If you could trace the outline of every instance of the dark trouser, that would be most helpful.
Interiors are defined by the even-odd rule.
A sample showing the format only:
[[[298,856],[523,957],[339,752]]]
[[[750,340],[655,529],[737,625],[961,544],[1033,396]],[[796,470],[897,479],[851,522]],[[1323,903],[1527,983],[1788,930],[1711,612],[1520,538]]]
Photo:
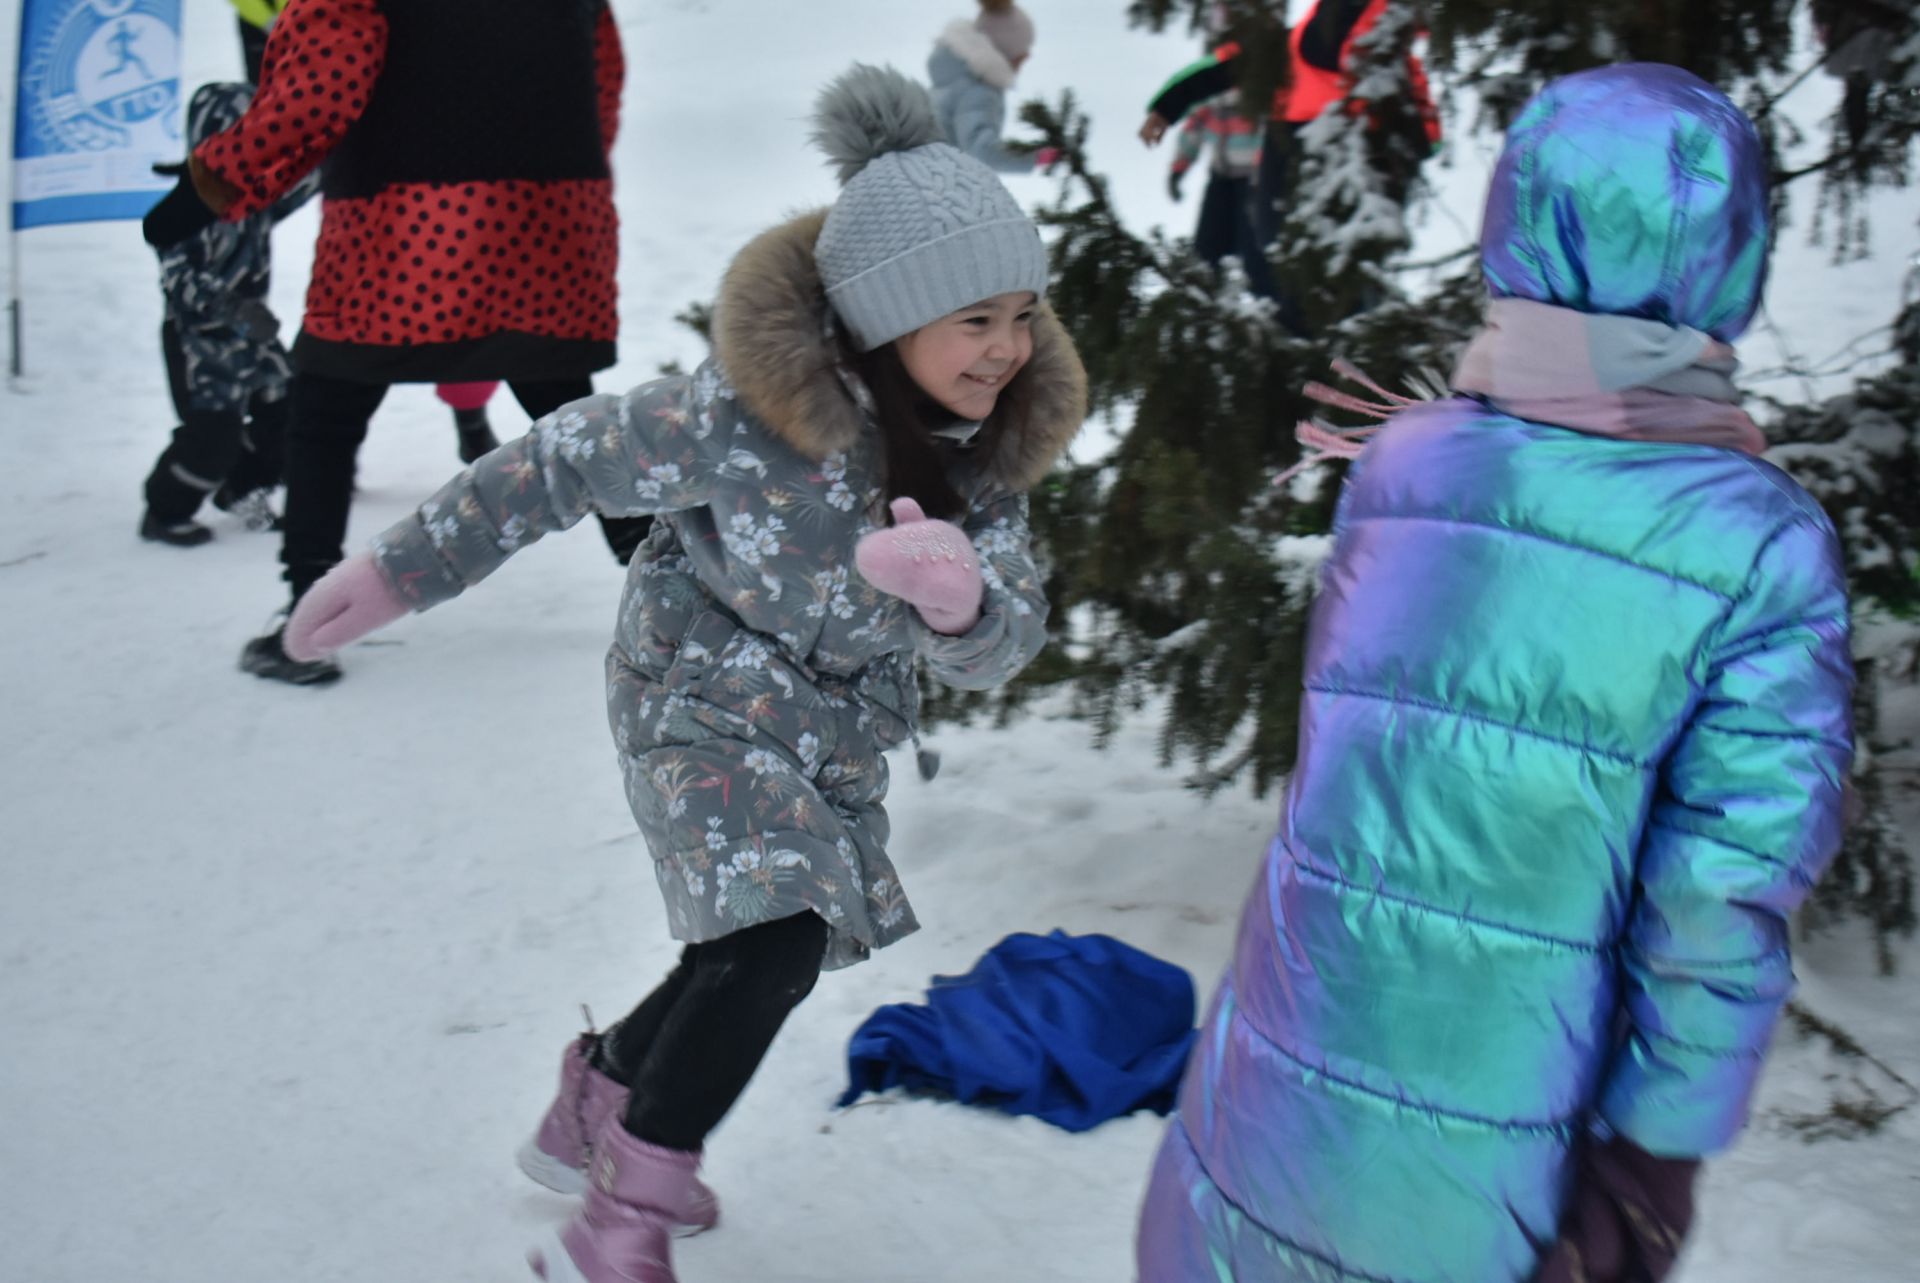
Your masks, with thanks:
[[[1304,336],[1306,328],[1297,303],[1281,294],[1275,284],[1266,251],[1278,240],[1286,215],[1285,206],[1297,139],[1297,126],[1270,120],[1263,143],[1260,164],[1253,184],[1248,221],[1255,244],[1260,247],[1257,256],[1258,276],[1251,266],[1248,270],[1251,291],[1258,296],[1276,300],[1281,322],[1294,334]]]
[[[292,379],[285,469],[287,490],[281,559],[295,600],[342,558],[358,450],[389,385],[358,383],[300,371]],[[509,386],[526,412],[535,420],[569,402],[592,394],[591,380],[584,378],[544,381],[512,381]],[[600,519],[610,547],[623,562],[629,557],[650,524],[650,518]]]
[[[1215,266],[1227,255],[1244,256],[1244,244],[1251,239],[1250,228],[1244,233],[1250,210],[1249,179],[1210,172],[1201,203],[1194,238],[1195,253],[1204,262]]]
[[[677,967],[629,1016],[604,1034],[596,1062],[601,1070],[632,1089],[624,1124],[628,1132],[649,1143],[679,1150],[697,1150],[744,1090],[788,1014],[815,987],[829,932],[819,915],[807,913],[746,928],[718,940],[686,946]]]
[[[235,496],[280,483],[288,407],[286,396],[269,402],[258,395],[229,410],[203,410],[192,403],[178,329],[171,320],[162,322],[161,340],[171,399],[180,423],[144,485],[148,509],[164,522],[190,519],[207,495],[223,485]]]

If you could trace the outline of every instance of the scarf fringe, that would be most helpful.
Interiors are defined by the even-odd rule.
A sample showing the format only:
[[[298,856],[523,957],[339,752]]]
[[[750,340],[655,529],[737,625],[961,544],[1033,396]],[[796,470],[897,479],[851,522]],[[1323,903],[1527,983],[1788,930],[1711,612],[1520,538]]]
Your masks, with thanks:
[[[1274,477],[1272,485],[1278,487],[1308,469],[1335,458],[1351,460],[1358,457],[1369,440],[1391,416],[1407,406],[1423,403],[1425,398],[1391,392],[1343,357],[1332,361],[1333,373],[1372,391],[1380,400],[1370,401],[1316,380],[1304,386],[1303,395],[1326,406],[1364,415],[1378,422],[1354,428],[1337,428],[1317,418],[1298,421],[1294,434],[1297,442],[1314,453],[1305,455],[1297,462]]]

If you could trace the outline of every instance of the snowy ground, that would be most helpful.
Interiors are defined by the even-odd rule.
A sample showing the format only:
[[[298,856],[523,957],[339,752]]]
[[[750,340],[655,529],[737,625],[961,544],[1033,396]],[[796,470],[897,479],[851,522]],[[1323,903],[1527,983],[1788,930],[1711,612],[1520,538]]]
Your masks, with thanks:
[[[519,1178],[510,1155],[539,1113],[579,1002],[611,1018],[667,969],[674,953],[619,786],[602,714],[600,665],[620,579],[591,530],[534,546],[472,599],[403,623],[345,656],[349,679],[324,692],[273,687],[234,672],[237,650],[279,601],[272,542],[218,520],[216,543],[188,554],[137,542],[138,485],[171,424],[155,338],[160,313],[152,260],[131,224],[37,230],[25,237],[29,377],[0,403],[0,593],[8,623],[0,659],[0,815],[0,1283],[519,1280],[522,1246],[569,1209]],[[1234,792],[1203,804],[1154,763],[1151,711],[1099,754],[1082,725],[1041,712],[1008,728],[945,731],[946,770],[932,786],[898,772],[895,849],[927,929],[864,966],[828,977],[796,1018],[710,1152],[729,1225],[680,1251],[686,1283],[746,1279],[870,1283],[1128,1278],[1130,1224],[1160,1124],[1131,1118],[1077,1137],[948,1105],[881,1100],[836,1113],[845,1037],[875,1005],[908,999],[1012,930],[1108,931],[1187,967],[1210,986],[1270,822],[1272,803]],[[831,199],[830,178],[801,143],[811,89],[854,57],[918,68],[932,32],[962,4],[658,0],[618,4],[633,72],[616,169],[624,221],[622,363],[601,385],[621,387],[699,352],[671,314],[710,292],[730,251],[782,212]],[[1779,1118],[1828,1099],[1832,1058],[1792,1044],[1776,1059],[1757,1128],[1709,1177],[1702,1231],[1681,1283],[1913,1280],[1920,1255],[1920,1109],[1869,1141],[1806,1143]],[[1131,216],[1184,227],[1195,211],[1162,195],[1163,156],[1143,157],[1132,135],[1143,102],[1190,45],[1125,31],[1118,0],[1049,0],[1025,90],[1050,96],[1070,84],[1095,116],[1094,154]],[[1890,315],[1913,216],[1881,221],[1882,263],[1833,273],[1804,253],[1778,275],[1772,315],[1805,351]],[[1806,999],[1910,1081],[1920,1082],[1920,991],[1873,977],[1861,951],[1844,942],[1805,952]],[[363,458],[357,538],[394,520],[454,469],[451,425],[424,387],[391,395]],[[187,4],[188,81],[233,76],[239,64],[225,5]],[[1445,206],[1421,235],[1438,252],[1461,242],[1477,222],[1473,147],[1462,147]],[[276,308],[295,318],[316,219],[308,210],[279,234]],[[1018,178],[1015,195],[1038,203],[1048,184]],[[495,417],[510,432],[524,420],[504,396]]]

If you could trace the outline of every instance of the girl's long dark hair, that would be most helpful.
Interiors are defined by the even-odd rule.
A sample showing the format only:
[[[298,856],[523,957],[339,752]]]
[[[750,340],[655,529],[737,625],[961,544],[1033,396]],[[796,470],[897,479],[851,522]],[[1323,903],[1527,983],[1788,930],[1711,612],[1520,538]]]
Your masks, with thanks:
[[[950,450],[931,435],[934,430],[955,423],[955,416],[928,396],[910,377],[892,341],[863,354],[855,351],[843,332],[839,337],[845,364],[863,381],[873,398],[881,438],[886,498],[912,497],[929,517],[954,520],[964,514],[966,503],[948,475]],[[977,439],[976,449],[991,450],[998,425],[990,418]]]

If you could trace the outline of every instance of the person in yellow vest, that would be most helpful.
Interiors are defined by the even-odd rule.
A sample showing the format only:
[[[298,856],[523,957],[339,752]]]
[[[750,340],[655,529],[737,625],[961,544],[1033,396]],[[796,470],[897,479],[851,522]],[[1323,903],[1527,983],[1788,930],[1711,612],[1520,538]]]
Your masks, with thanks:
[[[458,453],[462,463],[471,463],[499,445],[488,418],[486,407],[500,384],[496,381],[437,384],[435,395],[452,409],[459,441]],[[258,87],[269,29],[290,0],[229,0],[236,12],[244,64],[248,83]]]

